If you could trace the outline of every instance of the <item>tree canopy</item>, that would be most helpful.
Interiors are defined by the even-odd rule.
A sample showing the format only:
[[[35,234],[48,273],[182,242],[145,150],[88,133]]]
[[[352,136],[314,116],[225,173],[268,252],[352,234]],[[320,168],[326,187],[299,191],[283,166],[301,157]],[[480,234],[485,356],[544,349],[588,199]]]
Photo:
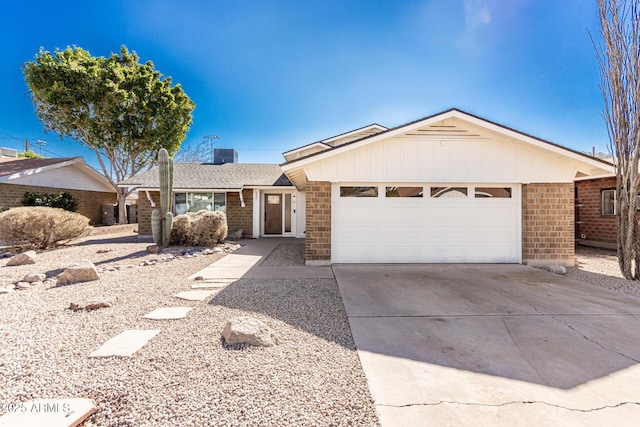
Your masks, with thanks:
[[[23,65],[23,70],[34,104],[37,115],[47,131],[55,132],[59,137],[68,137],[95,151],[103,173],[114,185],[153,166],[159,149],[164,147],[171,155],[179,149],[192,122],[192,112],[195,106],[179,84],[173,86],[171,77],[166,77],[156,70],[152,62],[139,63],[139,55],[123,46],[118,54],[112,54],[108,57],[93,57],[87,50],[73,46],[62,50],[56,49],[53,54],[41,48],[34,60]],[[118,189],[121,220],[124,216],[124,199],[128,193],[126,189]]]

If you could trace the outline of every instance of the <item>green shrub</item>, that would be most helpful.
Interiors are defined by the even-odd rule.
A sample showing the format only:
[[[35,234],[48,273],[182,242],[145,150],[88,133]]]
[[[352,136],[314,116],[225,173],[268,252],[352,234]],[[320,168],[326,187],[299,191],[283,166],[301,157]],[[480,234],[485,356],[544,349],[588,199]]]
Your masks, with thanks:
[[[190,212],[183,215],[179,215],[174,218],[172,227],[170,244],[184,246],[213,246],[226,238],[228,230],[226,216],[223,212],[218,211],[214,212],[205,210],[201,210],[195,213]]]
[[[78,208],[78,202],[69,192],[62,192],[55,194],[39,194],[27,192],[24,195],[22,203],[23,206],[42,206],[63,209],[72,212],[76,212]]]
[[[0,241],[9,246],[34,249],[46,249],[54,244],[71,240],[87,234],[90,230],[89,219],[81,215],[58,208],[40,207],[17,207],[0,213]]]

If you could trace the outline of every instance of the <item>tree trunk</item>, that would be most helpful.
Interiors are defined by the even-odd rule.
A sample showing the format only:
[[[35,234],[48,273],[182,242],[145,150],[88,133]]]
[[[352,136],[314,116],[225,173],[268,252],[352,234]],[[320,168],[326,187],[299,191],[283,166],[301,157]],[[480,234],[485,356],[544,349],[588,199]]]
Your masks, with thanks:
[[[117,187],[118,201],[118,224],[127,224],[126,203],[127,189],[122,187]]]

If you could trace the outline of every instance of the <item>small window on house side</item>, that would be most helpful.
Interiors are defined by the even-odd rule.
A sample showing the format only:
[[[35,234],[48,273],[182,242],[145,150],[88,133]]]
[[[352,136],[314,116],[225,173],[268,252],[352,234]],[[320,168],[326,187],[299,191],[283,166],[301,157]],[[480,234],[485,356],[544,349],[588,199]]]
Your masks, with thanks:
[[[344,187],[340,186],[340,197],[378,197],[378,187],[368,186],[362,186]]]
[[[608,215],[615,215],[616,213],[615,203],[616,199],[616,189],[610,189],[608,190],[602,190],[601,195],[601,213],[603,216]]]
[[[423,187],[386,187],[386,191],[385,196],[389,198],[416,198],[414,197],[423,198]]]
[[[432,198],[467,198],[467,187],[431,187],[430,194]]]
[[[475,198],[512,198],[512,189],[507,187],[504,188],[500,187],[475,187]]]

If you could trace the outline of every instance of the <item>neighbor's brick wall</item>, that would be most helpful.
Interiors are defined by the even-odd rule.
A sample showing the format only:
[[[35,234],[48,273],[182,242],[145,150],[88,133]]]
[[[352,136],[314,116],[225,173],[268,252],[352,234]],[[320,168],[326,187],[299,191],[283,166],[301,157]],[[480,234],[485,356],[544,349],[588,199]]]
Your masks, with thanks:
[[[577,213],[577,238],[582,234],[586,234],[586,239],[591,240],[607,242],[617,242],[617,218],[614,216],[601,216],[601,190],[606,189],[616,189],[616,177],[611,177],[592,180],[582,181],[577,181],[575,184],[577,191],[576,207]]]
[[[251,237],[253,232],[253,221],[252,217],[253,209],[253,190],[249,189],[245,189],[243,192],[243,197],[245,204],[245,208],[241,207],[240,197],[238,193],[227,193],[227,214],[228,232],[231,233],[239,229],[243,229],[243,236],[247,237]]]
[[[22,206],[22,202],[25,192],[30,192],[38,194],[56,194],[60,192],[69,192],[78,202],[78,208],[77,212],[89,218],[92,225],[101,224],[102,220],[102,205],[106,204],[113,205],[117,203],[117,197],[116,193],[65,189],[49,187],[41,187],[10,184],[0,184],[0,212],[13,207],[18,207]]]
[[[306,227],[305,250],[305,256],[307,263],[330,262],[331,258],[331,186],[330,182],[309,181],[306,187]]]
[[[138,194],[137,210],[138,228],[138,234],[141,236],[149,236],[152,234],[150,221],[152,208],[145,191],[140,190]],[[149,194],[156,205],[156,208],[160,206],[160,191],[149,191]]]
[[[522,186],[523,241],[523,262],[530,265],[545,265],[560,264],[566,266],[575,266],[574,239],[574,183],[535,183]]]

